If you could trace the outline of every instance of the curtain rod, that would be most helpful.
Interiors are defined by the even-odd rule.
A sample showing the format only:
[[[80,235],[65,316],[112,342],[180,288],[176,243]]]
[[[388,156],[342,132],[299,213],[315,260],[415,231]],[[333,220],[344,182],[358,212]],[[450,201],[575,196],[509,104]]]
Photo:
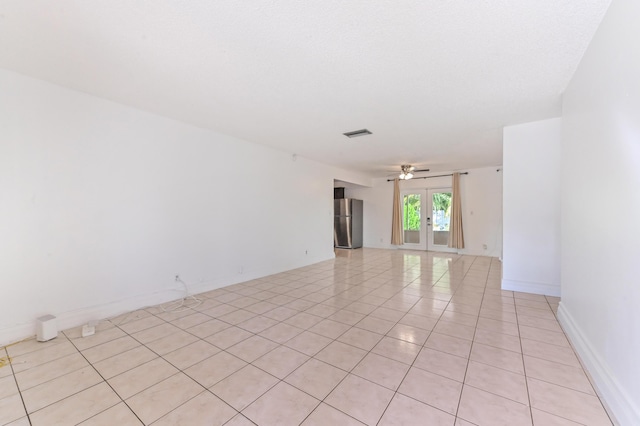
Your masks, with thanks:
[[[410,180],[417,179],[427,179],[431,178],[444,177],[451,176],[454,174],[447,174],[443,175],[439,175],[422,177],[415,177]],[[458,174],[463,175],[467,175],[470,173],[468,172],[461,172]],[[388,182],[394,181],[396,179],[387,179]]]

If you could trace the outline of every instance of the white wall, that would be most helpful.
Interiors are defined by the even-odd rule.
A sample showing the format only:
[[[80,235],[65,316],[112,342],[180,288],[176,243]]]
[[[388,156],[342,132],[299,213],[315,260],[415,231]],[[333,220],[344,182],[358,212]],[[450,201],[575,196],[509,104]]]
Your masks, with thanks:
[[[495,256],[500,256],[502,249],[502,173],[496,171],[498,167],[471,169],[468,175],[461,176],[461,194],[463,214],[463,227],[465,239],[465,249],[458,251],[463,254]],[[363,222],[364,231],[363,242],[365,247],[382,248],[393,248],[390,243],[393,191],[393,183],[383,179],[375,179],[371,188],[346,188],[347,197],[362,199],[364,203],[364,215]],[[451,176],[431,179],[415,179],[400,182],[401,190],[408,189],[446,188],[451,186]],[[482,248],[485,243],[488,249]]]
[[[34,318],[47,313],[57,315],[62,328],[180,296],[173,276],[178,273],[197,292],[333,258],[333,178],[370,185],[366,177],[333,168],[277,151],[56,86],[0,69],[0,265],[0,345],[35,333]]]
[[[562,119],[556,118],[542,121],[506,127],[504,131],[503,148],[504,179],[503,184],[503,242],[504,248],[502,289],[560,296],[560,163],[561,155]]]
[[[621,425],[640,425],[640,419],[640,109],[640,51],[637,47],[640,34],[637,18],[640,14],[640,2],[633,0],[621,0],[613,2],[564,95],[563,117],[562,188],[562,299],[559,312],[561,322],[592,375],[605,400]]]

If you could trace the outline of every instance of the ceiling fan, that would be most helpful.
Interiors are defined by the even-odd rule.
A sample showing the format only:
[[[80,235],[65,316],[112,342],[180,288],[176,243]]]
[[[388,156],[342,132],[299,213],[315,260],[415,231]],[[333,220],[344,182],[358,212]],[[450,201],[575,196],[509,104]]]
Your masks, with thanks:
[[[410,165],[401,165],[401,171],[398,177],[402,180],[408,180],[414,177],[414,173],[421,172],[427,172],[430,170],[428,169],[416,169],[414,166]]]

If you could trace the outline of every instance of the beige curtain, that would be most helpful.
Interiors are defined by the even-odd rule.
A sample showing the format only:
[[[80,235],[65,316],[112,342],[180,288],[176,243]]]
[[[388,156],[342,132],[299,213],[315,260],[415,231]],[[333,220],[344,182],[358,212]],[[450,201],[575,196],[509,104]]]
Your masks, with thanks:
[[[402,245],[403,243],[402,209],[399,185],[399,180],[397,177],[394,181],[393,208],[392,222],[391,243],[393,245]]]
[[[460,191],[460,173],[454,173],[452,177],[452,200],[449,237],[448,243],[448,247],[462,249],[464,248],[464,242],[462,218],[462,213]]]

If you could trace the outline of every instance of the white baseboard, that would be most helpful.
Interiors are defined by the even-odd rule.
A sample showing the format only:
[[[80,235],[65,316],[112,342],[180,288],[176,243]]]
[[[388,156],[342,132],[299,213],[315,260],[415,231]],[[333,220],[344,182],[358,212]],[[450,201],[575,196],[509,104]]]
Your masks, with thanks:
[[[557,297],[561,297],[560,286],[556,285],[542,283],[528,282],[502,279],[502,284],[501,286],[503,290],[507,290],[514,291],[537,294]]]
[[[564,304],[561,301],[558,310],[558,319],[593,381],[597,391],[610,414],[613,418],[614,423],[620,425],[640,425],[640,408],[637,403],[620,385],[611,372],[607,364],[594,349]]]
[[[66,312],[50,312],[56,317],[58,330],[64,330],[85,324],[89,321],[110,318],[134,310],[165,303],[183,297],[184,290],[180,289],[168,289],[164,291],[136,296],[125,299]],[[277,269],[271,267],[260,270],[249,270],[244,274],[231,277],[223,277],[213,280],[192,285],[188,288],[191,294],[196,294],[274,274],[281,272],[306,266],[335,258],[333,249],[317,256],[309,256],[300,261],[295,262],[284,265]],[[35,318],[31,323],[15,324],[0,330],[0,347],[15,342],[28,338],[36,334]]]

